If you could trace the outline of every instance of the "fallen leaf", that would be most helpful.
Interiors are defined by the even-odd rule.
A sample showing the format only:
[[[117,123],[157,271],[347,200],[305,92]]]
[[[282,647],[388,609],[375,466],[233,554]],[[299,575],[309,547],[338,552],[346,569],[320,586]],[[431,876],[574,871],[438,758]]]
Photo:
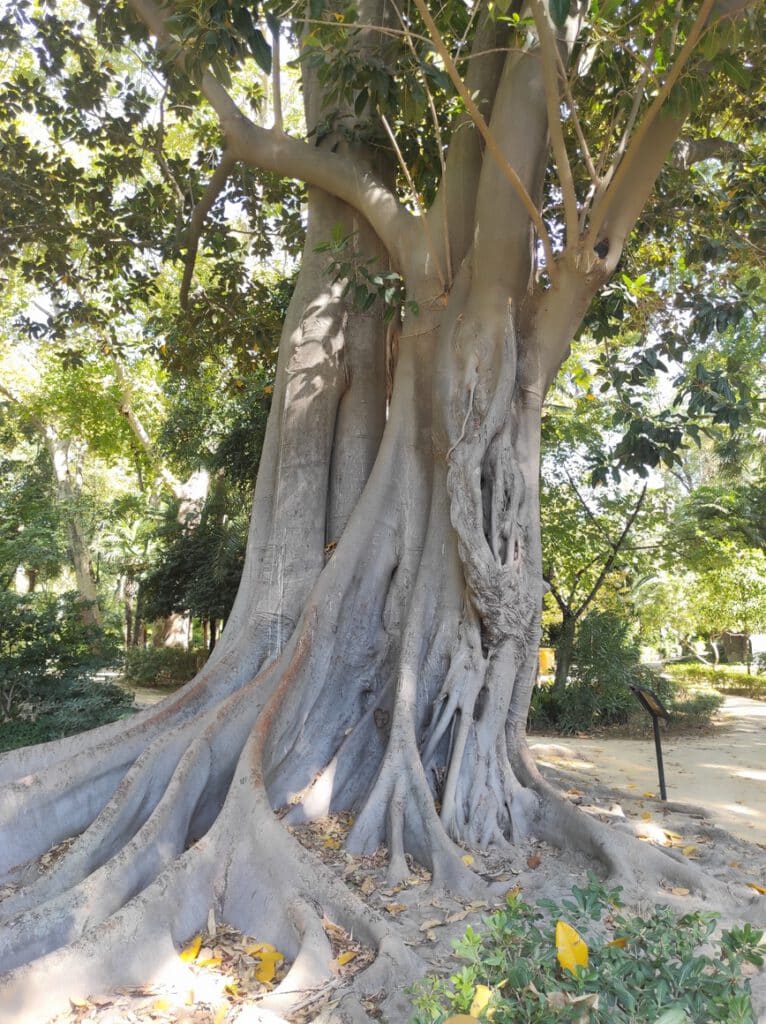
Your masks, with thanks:
[[[487,986],[482,984],[478,984],[475,989],[474,997],[469,1011],[470,1015],[476,1019],[489,1002],[492,994],[491,989]],[[486,1016],[490,1019],[491,1010]]]
[[[182,961],[189,963],[195,960],[202,946],[202,936],[198,933],[180,953],[179,956]]]
[[[385,905],[384,909],[391,914],[395,916],[405,911],[406,910],[406,906],[400,903],[393,903]]]
[[[445,923],[440,919],[429,919],[421,924],[419,930],[422,931],[428,931],[433,928],[441,926]]]
[[[474,1024],[478,1018],[464,1014],[458,1014],[445,1019],[444,1024]]]
[[[465,909],[463,910],[457,911],[449,915],[445,918],[445,923],[449,924],[464,920],[467,915],[468,915],[469,911]]]
[[[277,965],[285,958],[281,953],[276,952],[272,953],[264,953],[255,971],[255,976],[258,981],[264,983],[269,983],[275,978]]]
[[[203,967],[217,967],[221,965],[223,959],[219,956],[211,956],[204,959],[201,958],[196,961],[196,966]]]
[[[688,888],[680,887],[672,887],[671,892],[675,895],[684,896],[689,895],[690,891]]]
[[[755,883],[746,883],[748,886],[758,892],[758,893],[766,895],[766,887],[760,885]]]
[[[369,895],[375,890],[376,886],[375,882],[371,876],[367,876],[363,881],[360,887],[361,892],[365,895]]]
[[[648,791],[641,795],[645,798],[654,798],[656,794],[654,792]]]
[[[651,812],[647,811],[643,811],[641,815],[641,818],[646,821],[650,820],[652,816]]]
[[[626,947],[628,941],[626,937],[618,937],[608,943],[607,942],[607,947],[619,948],[622,949]]]
[[[556,925],[555,940],[557,951],[557,958],[562,968],[575,975],[577,966],[588,967],[588,948],[585,942],[576,930],[564,921],[559,920]]]
[[[526,862],[528,867],[531,869],[537,869],[542,862],[542,858],[538,854],[533,854],[528,857]]]
[[[224,987],[224,991],[229,994],[233,996],[239,996],[239,991],[238,986],[236,982],[227,983]]]
[[[152,1009],[155,1011],[162,1012],[170,1010],[172,1005],[170,1001],[166,998],[160,996],[152,1005]]]
[[[229,1009],[229,1005],[226,1001],[222,1003],[219,1003],[214,1012],[212,1024],[223,1024],[224,1021]]]
[[[461,857],[463,862],[466,866],[470,866],[474,862],[474,858],[471,854],[466,854]]]
[[[250,945],[245,948],[245,952],[247,955],[259,957],[264,954],[273,954],[277,953],[276,947],[267,942],[257,942],[257,943]]]
[[[346,964],[350,962],[358,955],[358,951],[352,950],[347,950],[342,953],[337,957],[337,961],[340,966],[344,966]]]
[[[325,848],[332,849],[339,849],[341,846],[341,842],[339,839],[332,837],[328,836],[324,837],[322,841]]]
[[[75,997],[70,997],[69,1001],[72,1006],[77,1009],[89,1008],[91,1004],[90,1004],[89,1000]]]
[[[693,856],[696,852],[696,845],[688,845],[683,847],[681,852],[684,856],[689,857]]]

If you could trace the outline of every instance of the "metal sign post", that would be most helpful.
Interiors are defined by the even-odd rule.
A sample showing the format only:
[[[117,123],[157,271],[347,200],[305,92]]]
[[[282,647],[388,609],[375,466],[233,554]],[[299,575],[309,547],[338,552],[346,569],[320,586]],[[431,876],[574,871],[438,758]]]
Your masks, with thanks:
[[[652,718],[661,800],[667,800],[667,793],[666,789],[659,723],[660,716],[669,722],[670,716],[657,695],[651,689],[635,686],[629,688]]]

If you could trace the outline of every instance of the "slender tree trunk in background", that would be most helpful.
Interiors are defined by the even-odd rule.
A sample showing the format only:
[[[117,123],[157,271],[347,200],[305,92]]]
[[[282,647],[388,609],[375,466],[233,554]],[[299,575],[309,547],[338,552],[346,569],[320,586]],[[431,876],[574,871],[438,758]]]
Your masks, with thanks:
[[[575,618],[570,614],[564,613],[562,621],[561,630],[556,647],[556,669],[552,691],[558,695],[563,695],[565,690],[573,655],[576,624]]]
[[[80,601],[82,623],[88,627],[100,627],[102,619],[97,588],[92,571],[92,559],[77,506],[81,488],[80,471],[76,452],[73,452],[73,441],[61,440],[49,426],[45,428],[45,437],[57,486],[57,493],[67,531],[68,545]]]

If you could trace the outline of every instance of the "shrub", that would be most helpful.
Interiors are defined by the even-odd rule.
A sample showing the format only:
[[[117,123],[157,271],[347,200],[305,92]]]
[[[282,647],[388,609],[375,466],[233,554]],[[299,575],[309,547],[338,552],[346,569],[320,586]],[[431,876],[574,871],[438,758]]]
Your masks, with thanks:
[[[545,688],[535,689],[530,708],[531,728],[551,729],[564,734],[584,732],[597,728],[629,727],[636,730],[649,731],[650,721],[630,690],[631,685],[646,687],[655,691],[671,715],[670,727],[674,729],[701,728],[708,724],[723,700],[716,692],[675,686],[673,682],[639,663],[639,648],[631,638],[629,625],[611,612],[595,612],[584,618],[576,637],[573,654],[573,667],[568,684],[562,695]]]
[[[696,663],[668,664],[664,671],[678,688],[716,691],[720,693],[740,695],[758,699],[766,699],[766,675],[749,675],[741,669],[726,665],[713,666]]]
[[[171,689],[176,688],[194,677],[207,660],[208,652],[203,648],[190,649],[161,647],[132,648],[127,652],[123,676],[125,682],[131,685]]]
[[[484,919],[481,934],[469,927],[462,939],[454,943],[455,953],[466,964],[447,981],[431,977],[415,986],[413,1024],[441,1024],[453,1014],[466,1014],[498,1024],[551,1024],[568,1021],[640,1024],[691,1024],[702,1021],[732,1024],[756,1024],[747,981],[741,978],[744,964],[763,965],[759,945],[764,934],[746,925],[722,933],[713,950],[708,952],[716,925],[715,914],[696,912],[680,915],[660,905],[648,916],[621,912],[620,889],[607,890],[592,873],[585,888],[573,887],[571,897],[558,903],[541,899],[536,909],[523,902],[516,891],[509,894],[504,907]],[[587,963],[577,966],[556,954],[556,923],[576,924],[587,947]]]
[[[75,594],[66,594],[56,597],[40,594],[20,595],[6,591],[0,593],[0,752],[54,739],[107,723],[132,712],[133,698],[114,684],[93,682],[92,673],[115,657],[114,641],[102,632],[89,629],[82,625]]]

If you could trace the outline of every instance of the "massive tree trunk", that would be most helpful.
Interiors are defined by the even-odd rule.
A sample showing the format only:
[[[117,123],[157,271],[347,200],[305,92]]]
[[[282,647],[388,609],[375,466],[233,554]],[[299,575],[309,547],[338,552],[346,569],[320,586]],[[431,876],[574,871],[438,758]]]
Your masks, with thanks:
[[[611,238],[606,260],[575,244],[541,275],[526,196],[539,201],[548,158],[550,97],[538,51],[505,50],[507,26],[484,18],[466,83],[494,135],[496,153],[484,149],[471,115],[455,133],[438,199],[425,218],[407,214],[391,191],[392,168],[331,136],[312,148],[246,122],[209,74],[201,86],[221,117],[232,156],[310,181],[308,232],[301,271],[284,327],[241,587],[223,635],[202,672],[181,691],[131,721],[0,758],[0,869],[23,884],[4,901],[0,961],[9,972],[0,986],[0,1021],[42,1018],[67,998],[140,981],[174,963],[174,948],[214,915],[274,943],[296,963],[271,1003],[284,1010],[294,988],[304,989],[327,975],[330,956],[320,921],[324,912],[381,953],[366,979],[371,988],[393,988],[385,966],[408,959],[384,922],[298,844],[273,812],[280,809],[294,825],[339,810],[354,814],[348,848],[369,853],[385,842],[393,880],[407,875],[407,854],[431,870],[434,884],[465,892],[478,884],[458,846],[501,848],[530,833],[586,850],[609,871],[644,872],[701,884],[691,867],[610,832],[559,797],[539,776],[525,746],[525,722],[537,665],[542,589],[538,488],[541,402],[593,294],[614,269],[624,240],[679,129],[669,118],[656,125],[614,195],[605,193],[599,215]],[[373,258],[401,273],[408,293],[387,409],[387,330],[379,303],[363,314],[350,305],[317,249],[339,224],[360,263]],[[162,13],[148,0],[133,3],[155,34],[163,36]],[[68,836],[76,839],[43,870],[36,859]],[[315,81],[306,82],[309,124],[319,116]],[[382,4],[369,3],[362,24],[388,17]]]

